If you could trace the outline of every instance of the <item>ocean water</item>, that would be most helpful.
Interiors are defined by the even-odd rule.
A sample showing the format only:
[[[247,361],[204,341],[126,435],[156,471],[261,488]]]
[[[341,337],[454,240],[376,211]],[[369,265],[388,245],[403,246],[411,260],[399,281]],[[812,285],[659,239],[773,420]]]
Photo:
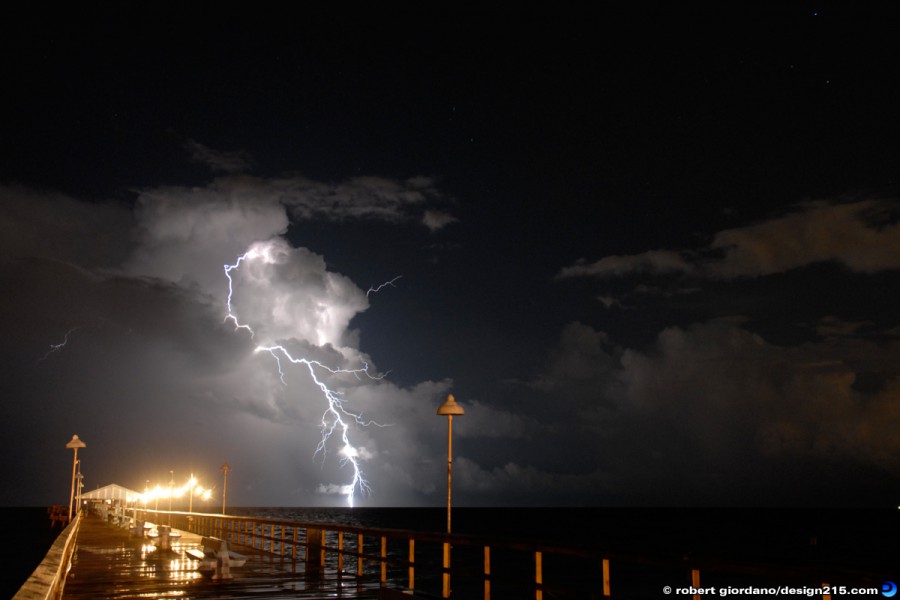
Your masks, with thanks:
[[[47,507],[7,508],[0,508],[0,529],[3,533],[5,540],[0,546],[0,598],[12,598],[42,560],[52,544],[64,528],[60,525],[51,526]]]
[[[859,509],[625,508],[462,508],[453,508],[453,533],[543,545],[601,550],[613,556],[639,557],[637,561],[612,559],[611,568],[614,596],[633,598],[660,598],[664,586],[683,587],[690,584],[690,562],[712,559],[719,562],[754,566],[757,572],[752,577],[738,571],[702,571],[700,584],[722,586],[819,585],[827,580],[831,585],[879,587],[888,580],[900,583],[900,509]],[[241,514],[394,529],[440,532],[446,529],[446,508],[406,509],[309,509],[287,508],[243,508]],[[544,554],[545,584],[561,583],[583,590],[579,594],[544,597],[587,598],[600,589],[600,565]],[[473,573],[467,582],[454,575],[454,597],[480,598],[481,549],[473,547],[466,554],[454,546],[454,573],[461,567]],[[527,597],[522,589],[499,589],[501,571],[523,583],[533,580],[534,566],[520,555],[515,567],[502,565],[503,554],[492,553],[493,597],[498,599]],[[417,586],[437,594],[440,553],[417,545]],[[655,558],[670,562],[671,567],[648,566]],[[392,554],[405,559],[402,543]],[[399,582],[405,581],[405,573],[400,569],[394,572]],[[817,573],[835,575],[819,581]]]
[[[890,509],[594,508],[457,508],[453,509],[453,533],[546,545],[598,549],[608,552],[653,557],[712,557],[728,561],[803,565],[826,569],[834,566],[871,574],[870,582],[880,582],[887,578],[900,583],[900,510]],[[229,514],[440,533],[446,529],[446,508],[353,508],[245,507],[229,509]],[[29,508],[0,508],[0,525],[12,543],[2,544],[3,567],[0,571],[0,598],[10,598],[37,566],[62,528],[52,527],[45,507]],[[435,564],[438,556],[416,556],[425,582],[424,568]],[[614,572],[614,581],[621,581],[625,571]],[[657,575],[661,582],[672,574]],[[652,587],[653,593],[658,598],[659,587]]]
[[[452,521],[454,533],[539,543],[617,551],[713,555],[723,558],[777,558],[833,560],[857,566],[892,564],[900,554],[900,509],[771,508],[472,508],[453,508]],[[366,527],[438,532],[446,531],[446,508],[353,508],[244,507],[229,510],[230,514],[259,516],[355,525]]]

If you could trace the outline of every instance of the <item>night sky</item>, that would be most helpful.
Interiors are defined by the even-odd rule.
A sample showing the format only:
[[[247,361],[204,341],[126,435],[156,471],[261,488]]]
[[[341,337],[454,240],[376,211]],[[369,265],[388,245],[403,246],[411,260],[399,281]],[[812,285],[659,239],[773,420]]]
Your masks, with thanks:
[[[446,419],[434,413],[451,392],[467,413],[454,420],[453,495],[456,506],[896,506],[900,497],[900,64],[893,18],[809,6],[749,15],[607,12],[559,18],[538,14],[349,17],[154,27],[137,23],[22,25],[3,36],[0,130],[0,299],[4,324],[0,347],[1,506],[67,503],[73,454],[64,444],[78,433],[86,490],[113,483],[136,489],[194,476],[221,494],[221,464],[229,462],[229,505],[344,506],[356,459],[371,490],[354,489],[356,506],[441,506],[446,499]],[[328,401],[313,375],[341,399],[347,412],[349,455],[338,428],[318,453]],[[280,362],[260,348],[276,345],[321,366]],[[231,320],[225,267],[251,251],[232,275]]]

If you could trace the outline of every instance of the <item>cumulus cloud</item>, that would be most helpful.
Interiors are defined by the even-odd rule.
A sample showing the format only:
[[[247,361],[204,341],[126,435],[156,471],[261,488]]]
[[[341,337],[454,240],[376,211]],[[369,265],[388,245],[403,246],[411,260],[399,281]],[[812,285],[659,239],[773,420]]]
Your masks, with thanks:
[[[897,205],[885,201],[868,200],[841,204],[818,202],[804,204],[797,211],[751,226],[719,232],[715,235],[710,248],[724,252],[724,256],[707,266],[711,274],[725,278],[765,275],[782,272],[818,262],[836,262],[853,271],[867,273],[900,268],[900,224],[896,219]]]
[[[126,274],[155,277],[188,285],[197,285],[219,297],[224,289],[223,267],[245,251],[251,243],[286,233],[289,222],[287,215],[277,196],[267,193],[255,178],[233,177],[216,180],[204,188],[161,187],[145,190],[138,197],[136,208],[137,245],[123,266]]]
[[[587,399],[591,403],[599,401],[595,392],[608,384],[616,368],[617,356],[620,350],[614,346],[608,335],[580,322],[574,322],[565,326],[556,345],[549,353],[547,364],[544,371],[536,380],[534,385],[546,392],[553,394],[560,393],[577,400]]]
[[[600,441],[593,455],[584,455],[585,464],[616,482],[614,487],[635,489],[668,479],[682,480],[682,489],[708,478],[724,478],[733,464],[741,464],[750,472],[752,465],[836,464],[879,470],[886,474],[900,474],[900,441],[893,433],[900,425],[900,368],[877,357],[898,355],[896,342],[869,342],[859,339],[836,338],[793,346],[779,346],[747,330],[741,318],[718,318],[685,327],[665,327],[650,347],[612,350],[606,335],[582,324],[571,324],[560,338],[540,385],[568,390],[569,398],[579,397],[580,422]],[[863,389],[856,384],[867,371],[878,371],[878,385]],[[577,442],[568,429],[569,442],[577,449]]]
[[[529,418],[492,407],[482,402],[474,401],[465,406],[466,412],[465,416],[466,420],[465,427],[457,428],[459,437],[504,438],[529,438],[540,427]]]
[[[342,395],[348,411],[360,416],[361,425],[351,421],[349,435],[357,457],[371,481],[374,503],[421,503],[436,490],[440,472],[422,458],[440,454],[443,445],[434,411],[450,382],[424,382],[407,390],[386,379],[336,371],[364,369],[379,377],[375,361],[358,349],[358,333],[349,327],[354,316],[369,307],[365,292],[347,277],[330,269],[323,257],[284,238],[292,217],[328,220],[360,218],[412,224],[438,194],[429,179],[415,178],[401,183],[363,177],[343,184],[326,185],[299,178],[266,179],[229,175],[201,187],[162,186],[140,191],[133,211],[121,205],[83,202],[62,195],[12,187],[2,187],[5,260],[0,265],[4,314],[18,315],[2,348],[4,379],[11,402],[2,407],[6,422],[41,431],[31,440],[5,429],[24,454],[8,457],[17,464],[30,464],[35,448],[78,431],[91,447],[104,449],[89,467],[94,475],[137,486],[147,478],[168,477],[168,469],[206,471],[227,459],[235,470],[234,502],[285,503],[345,502],[330,492],[345,491],[352,476],[342,460],[340,432],[320,448],[325,405],[320,382]],[[223,268],[248,251],[256,253],[232,271],[234,316],[253,328],[253,334],[227,319],[228,280]],[[258,346],[277,343],[310,362],[296,368],[283,359],[280,365]],[[70,419],[39,426],[41,413],[71,415]],[[73,327],[77,331],[60,350],[39,361]],[[38,498],[49,491],[39,485],[32,491]]]
[[[684,273],[706,278],[729,279],[763,276],[790,271],[808,265],[826,262],[837,263],[855,272],[869,273],[900,268],[900,225],[897,202],[885,200],[865,200],[845,203],[811,202],[800,205],[793,211],[759,223],[716,233],[708,247],[690,251],[656,250],[633,255],[605,257],[591,263],[581,261],[560,271],[557,278],[586,277],[608,278],[645,273]]]
[[[116,266],[129,248],[128,234],[132,223],[131,211],[122,205],[110,202],[83,202],[61,193],[36,190],[16,185],[0,184],[0,254],[3,260],[13,260],[25,257],[59,260],[90,268]],[[104,232],[99,237],[97,231]]]
[[[298,176],[266,179],[245,175],[220,177],[203,187],[162,186],[141,191],[137,203],[139,245],[125,267],[129,272],[175,280],[182,278],[210,287],[209,273],[218,273],[224,263],[242,253],[253,242],[266,240],[285,233],[291,219],[329,221],[365,219],[396,223],[419,220],[442,195],[428,178],[419,177],[401,181],[372,177],[359,177],[343,183],[329,184],[314,181]],[[432,228],[442,219],[447,223],[453,218],[445,214],[440,218],[426,219],[428,226]]]
[[[324,259],[304,248],[292,248],[282,237],[251,244],[240,263],[235,262],[229,273],[233,291],[231,300],[239,323],[246,323],[263,340],[302,340],[316,346],[332,345],[337,347],[354,343],[347,337],[350,321],[355,315],[368,307],[367,295],[349,279],[339,274],[327,271]]]
[[[730,503],[740,489],[747,494],[754,486],[734,480],[731,465],[740,464],[742,472],[784,478],[765,492],[777,495],[779,486],[788,491],[792,478],[817,487],[816,475],[841,468],[864,484],[867,478],[900,476],[900,443],[887,432],[900,426],[900,374],[895,323],[886,319],[881,305],[857,305],[850,294],[833,290],[842,284],[834,276],[855,276],[853,287],[871,281],[864,294],[874,293],[880,279],[863,276],[900,269],[900,207],[894,200],[872,199],[849,202],[808,202],[758,223],[717,232],[708,246],[686,250],[660,250],[625,256],[608,256],[592,263],[583,260],[561,270],[556,278],[591,277],[604,280],[632,277],[638,281],[625,298],[644,300],[644,314],[661,324],[670,318],[682,324],[660,327],[653,341],[619,346],[605,333],[582,323],[571,323],[564,330],[533,388],[557,395],[563,389],[580,424],[600,442],[594,447],[614,450],[615,462],[600,450],[592,463],[622,485],[615,489],[654,493],[650,486],[662,483],[697,500],[697,489],[730,489]],[[767,278],[825,262],[843,269],[811,270],[798,277]],[[699,282],[714,292],[704,299],[692,297]],[[613,307],[618,296],[600,296],[606,307]],[[817,297],[809,287],[818,285],[829,292]],[[786,491],[775,501],[790,502],[792,495]],[[569,431],[569,442],[577,445],[578,436]]]

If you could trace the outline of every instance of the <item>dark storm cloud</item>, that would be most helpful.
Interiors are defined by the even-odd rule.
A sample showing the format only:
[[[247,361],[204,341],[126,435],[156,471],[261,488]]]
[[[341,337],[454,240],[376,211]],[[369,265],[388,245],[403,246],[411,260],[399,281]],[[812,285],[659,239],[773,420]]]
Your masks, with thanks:
[[[556,276],[561,279],[586,276],[602,278],[644,273],[684,273],[702,277],[728,279],[762,276],[785,272],[815,263],[835,262],[853,271],[864,273],[900,269],[900,227],[897,217],[900,206],[895,200],[875,199],[841,203],[819,201],[802,204],[791,212],[752,225],[716,232],[709,247],[682,252],[671,250],[654,250],[635,255],[604,257],[592,263],[584,261],[562,269]]]
[[[600,473],[609,499],[635,493],[640,498],[666,503],[722,501],[717,491],[729,487],[728,497],[752,493],[761,482],[751,477],[778,479],[782,474],[809,469],[797,488],[769,489],[766,498],[747,496],[747,503],[808,503],[823,487],[816,487],[814,479],[825,469],[836,466],[888,478],[900,475],[900,445],[894,432],[900,427],[900,371],[894,362],[885,365],[885,356],[897,357],[900,350],[896,339],[874,342],[855,338],[825,339],[792,347],[773,344],[745,329],[741,318],[729,318],[663,329],[649,349],[616,348],[604,333],[575,323],[562,336],[546,371],[535,385],[565,400],[558,408],[568,426],[555,432],[545,427],[542,434],[547,440],[564,439],[588,473],[567,476],[568,485],[585,496],[604,497],[603,489],[595,486]],[[877,370],[879,385],[864,390],[857,384],[871,370]]]
[[[895,320],[877,299],[879,284],[866,280],[884,272],[883,280],[900,267],[900,230],[897,225],[897,202],[875,199],[846,202],[808,202],[763,221],[715,233],[708,247],[686,251],[656,250],[634,255],[604,257],[592,263],[582,261],[559,271],[556,280],[589,277],[608,290],[599,295],[608,313],[631,323],[689,320],[684,324],[662,325],[649,344],[634,345],[583,323],[572,323],[564,330],[543,374],[532,385],[548,393],[564,390],[572,412],[600,443],[583,442],[586,456],[594,448],[593,464],[626,489],[652,495],[653,484],[664,482],[673,496],[721,501],[713,490],[731,489],[731,494],[757,494],[756,483],[731,474],[738,464],[742,473],[768,473],[773,477],[796,477],[810,485],[802,491],[792,490],[783,482],[765,491],[770,502],[811,502],[816,476],[833,471],[858,471],[860,479],[900,477],[896,431],[900,424],[900,374]],[[785,290],[774,303],[764,299],[776,288]],[[838,268],[809,270],[812,265],[834,263]],[[621,286],[630,281],[634,288],[621,296]],[[613,462],[602,449],[615,449]]]
[[[117,264],[128,249],[128,235],[131,225],[131,213],[125,206],[111,202],[82,202],[58,192],[38,190],[19,185],[0,184],[0,260],[11,260],[23,257],[40,257],[64,260],[87,267],[105,267]]]
[[[250,157],[245,152],[226,152],[218,151],[192,140],[185,143],[185,147],[194,161],[205,165],[213,171],[221,173],[240,173],[249,171],[252,165]]]
[[[292,216],[299,219],[324,219],[331,220],[358,219],[375,219],[397,223],[413,218],[419,219],[433,231],[456,219],[445,212],[436,211],[430,207],[444,198],[431,179],[424,177],[415,177],[402,181],[398,181],[375,177],[358,177],[335,185],[309,181],[302,178],[283,179],[272,182],[276,194],[290,210]]]

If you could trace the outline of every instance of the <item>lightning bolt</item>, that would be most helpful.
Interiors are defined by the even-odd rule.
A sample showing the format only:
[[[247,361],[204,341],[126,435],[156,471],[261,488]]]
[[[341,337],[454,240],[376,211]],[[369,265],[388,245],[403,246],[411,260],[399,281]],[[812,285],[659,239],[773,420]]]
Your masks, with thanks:
[[[379,292],[382,289],[387,286],[395,287],[394,283],[403,276],[398,274],[398,276],[389,281],[382,284],[377,287],[370,287],[366,293],[366,297],[369,297],[370,294]]]
[[[275,359],[281,382],[287,386],[282,359],[286,360],[292,364],[305,366],[310,377],[321,393],[326,402],[326,407],[321,420],[321,439],[317,446],[315,456],[321,455],[325,459],[326,445],[333,435],[338,434],[343,445],[340,451],[342,467],[350,465],[352,472],[351,483],[341,487],[341,491],[346,494],[349,506],[353,508],[355,491],[365,494],[371,493],[371,488],[364,476],[361,468],[359,450],[350,442],[350,422],[363,426],[375,425],[383,426],[375,422],[363,419],[362,414],[351,411],[345,405],[341,393],[330,388],[320,375],[324,372],[323,376],[342,374],[350,374],[361,380],[362,376],[378,381],[384,377],[371,374],[367,363],[363,363],[363,367],[358,369],[338,369],[332,368],[318,361],[293,356],[289,350],[282,345],[256,345],[255,352],[267,352]],[[242,323],[235,314],[232,301],[234,288],[232,273],[241,267],[242,262],[260,259],[270,262],[274,259],[267,254],[268,247],[256,245],[239,257],[234,264],[224,266],[224,271],[228,280],[227,313],[225,320],[233,323],[236,329],[245,329],[255,338],[255,333],[249,324]],[[392,284],[395,279],[378,287]]]
[[[50,344],[50,349],[40,358],[36,361],[35,366],[41,362],[45,360],[52,354],[58,352],[67,345],[70,335],[79,328],[79,325],[68,330],[65,335],[63,341],[57,344]]]

